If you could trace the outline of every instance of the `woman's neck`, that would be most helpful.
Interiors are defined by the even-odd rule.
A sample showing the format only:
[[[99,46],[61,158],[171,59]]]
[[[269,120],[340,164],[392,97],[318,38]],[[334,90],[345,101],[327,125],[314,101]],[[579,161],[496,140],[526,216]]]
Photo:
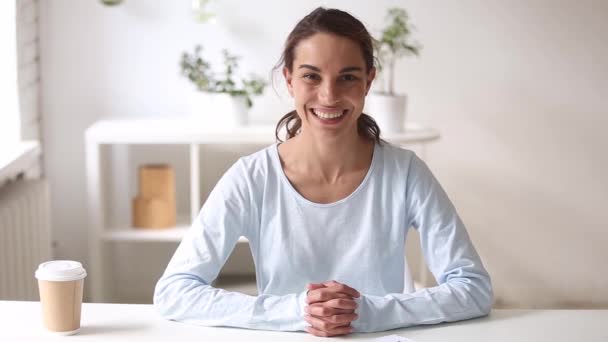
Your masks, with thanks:
[[[301,132],[300,134],[289,140],[289,146],[286,152],[284,163],[288,163],[291,169],[295,168],[300,172],[305,173],[328,184],[334,184],[344,175],[364,169],[367,170],[370,166],[373,154],[374,142],[368,139],[361,137],[357,134],[350,137],[345,137],[324,139],[320,139]]]

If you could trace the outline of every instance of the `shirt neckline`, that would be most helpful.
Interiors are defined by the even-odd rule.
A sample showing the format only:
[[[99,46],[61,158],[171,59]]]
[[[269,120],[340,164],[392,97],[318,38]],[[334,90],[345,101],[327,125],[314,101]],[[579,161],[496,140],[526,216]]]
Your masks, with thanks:
[[[330,203],[320,203],[314,202],[306,198],[296,190],[286,175],[282,166],[278,148],[280,141],[272,145],[274,156],[275,167],[279,170],[280,178],[298,200],[309,205],[319,207],[332,207],[346,202],[353,197],[364,188],[375,169],[377,162],[379,151],[379,143],[374,143],[374,147],[371,164],[362,182],[358,185],[356,189],[347,196],[337,201]]]

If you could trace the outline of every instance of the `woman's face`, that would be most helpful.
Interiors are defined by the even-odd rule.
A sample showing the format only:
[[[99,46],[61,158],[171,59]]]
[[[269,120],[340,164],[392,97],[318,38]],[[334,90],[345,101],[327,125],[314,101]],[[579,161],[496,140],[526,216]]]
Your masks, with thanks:
[[[360,46],[355,42],[347,38],[327,33],[318,33],[299,42],[295,49],[295,55],[291,72],[285,67],[283,72],[286,79],[289,92],[294,99],[297,112],[302,122],[303,130],[310,130],[314,135],[323,134],[332,136],[357,133],[357,120],[362,112],[365,98],[375,74],[375,68],[367,74],[365,64]]]

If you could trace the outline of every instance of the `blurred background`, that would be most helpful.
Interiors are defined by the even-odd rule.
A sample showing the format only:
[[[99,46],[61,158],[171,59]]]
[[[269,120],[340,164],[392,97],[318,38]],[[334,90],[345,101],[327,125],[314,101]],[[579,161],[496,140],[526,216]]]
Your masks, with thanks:
[[[38,300],[33,274],[39,262],[51,259],[80,260],[90,273],[85,286],[85,301],[151,303],[153,288],[178,244],[179,238],[104,238],[101,229],[128,225],[132,220],[132,201],[138,192],[138,167],[143,164],[166,163],[174,169],[176,214],[187,221],[196,195],[202,204],[217,180],[235,160],[273,143],[272,129],[266,143],[210,142],[193,149],[189,144],[105,144],[96,155],[96,145],[87,149],[85,131],[101,120],[137,120],[143,124],[129,126],[133,136],[145,135],[150,120],[189,120],[193,85],[180,73],[180,57],[198,44],[212,65],[222,65],[222,48],[242,57],[238,65],[244,74],[254,73],[270,81],[272,67],[278,62],[285,38],[300,18],[318,6],[336,7],[357,16],[376,37],[385,25],[387,8],[405,8],[415,29],[414,37],[423,47],[418,58],[404,58],[395,65],[395,89],[408,95],[406,123],[436,130],[441,138],[418,148],[455,204],[494,282],[496,308],[608,308],[608,276],[604,271],[608,262],[608,133],[608,40],[608,1],[539,0],[523,1],[477,0],[449,1],[295,1],[263,0],[158,1],[126,0],[111,5],[98,0],[20,0],[3,2],[1,71],[3,80],[0,107],[0,268],[0,299]],[[249,111],[250,125],[273,126],[292,106],[279,76],[274,86],[267,86]],[[239,243],[216,285],[255,295],[255,275],[247,243]],[[432,286],[432,277],[424,271],[415,245],[407,255],[417,286]],[[222,114],[211,110],[204,113],[200,124],[212,131]],[[103,281],[103,296],[95,297],[89,285]],[[198,166],[193,169],[190,161],[199,158]],[[95,225],[102,214],[104,226]]]

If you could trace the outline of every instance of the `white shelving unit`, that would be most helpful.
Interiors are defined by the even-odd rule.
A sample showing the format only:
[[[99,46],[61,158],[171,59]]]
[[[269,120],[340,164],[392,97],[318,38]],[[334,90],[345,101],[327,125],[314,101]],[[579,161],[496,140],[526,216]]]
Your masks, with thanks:
[[[89,237],[90,259],[89,273],[92,299],[95,303],[105,301],[104,280],[104,243],[127,241],[144,243],[161,241],[172,242],[179,242],[192,221],[197,215],[200,209],[200,145],[209,144],[242,144],[269,145],[275,141],[275,126],[250,126],[225,130],[205,130],[195,123],[184,120],[106,120],[97,122],[88,128],[85,133],[86,153],[86,168],[89,220]],[[136,229],[132,227],[108,227],[104,216],[105,210],[105,185],[101,166],[101,150],[103,146],[116,145],[147,145],[188,145],[190,153],[190,217],[172,228],[157,230]],[[440,134],[434,129],[410,124],[403,133],[382,135],[385,140],[399,145],[420,144],[422,148],[422,156],[424,159],[424,145],[438,139]],[[247,243],[246,239],[242,237],[238,242]]]

